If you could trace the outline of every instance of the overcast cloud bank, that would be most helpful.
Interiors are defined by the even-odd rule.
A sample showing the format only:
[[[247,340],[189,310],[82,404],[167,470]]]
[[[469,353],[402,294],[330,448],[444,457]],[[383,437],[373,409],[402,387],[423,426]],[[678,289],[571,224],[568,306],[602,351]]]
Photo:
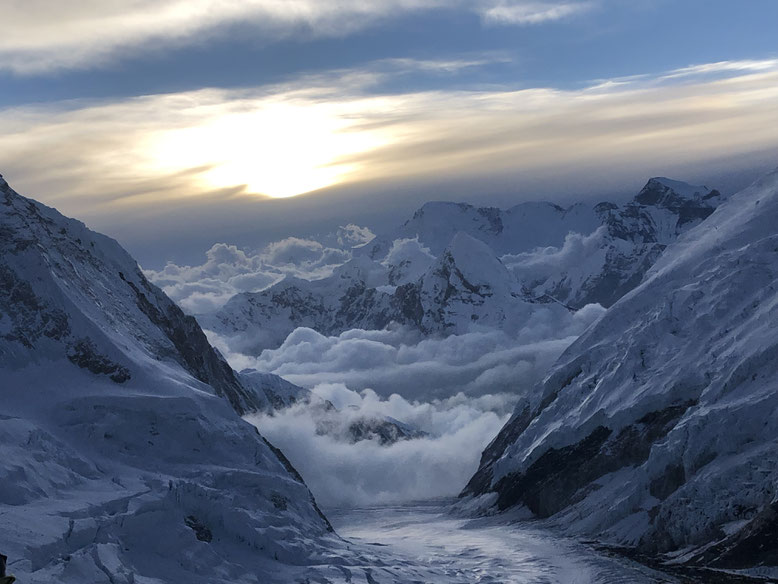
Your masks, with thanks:
[[[156,249],[200,230],[196,238],[204,248],[229,236],[224,228],[261,231],[270,217],[290,219],[283,205],[271,205],[257,194],[290,194],[359,184],[364,201],[399,179],[420,181],[480,179],[482,192],[511,177],[564,175],[574,191],[607,188],[655,169],[686,174],[723,156],[732,161],[746,154],[774,149],[778,143],[777,119],[778,65],[774,60],[709,63],[654,75],[598,81],[582,89],[529,88],[474,91],[437,90],[386,94],[376,90],[385,79],[371,67],[303,77],[287,84],[239,90],[212,89],[97,102],[79,101],[12,108],[0,111],[0,148],[5,154],[4,171],[24,190],[119,237],[130,248],[153,236]],[[357,206],[353,199],[333,200],[342,217]],[[386,192],[373,205],[389,204]],[[539,197],[537,193],[523,193],[517,200]],[[90,128],[89,141],[82,140],[84,127]],[[194,223],[178,225],[182,214]],[[203,214],[218,221],[201,222]],[[330,210],[316,207],[319,216]]]

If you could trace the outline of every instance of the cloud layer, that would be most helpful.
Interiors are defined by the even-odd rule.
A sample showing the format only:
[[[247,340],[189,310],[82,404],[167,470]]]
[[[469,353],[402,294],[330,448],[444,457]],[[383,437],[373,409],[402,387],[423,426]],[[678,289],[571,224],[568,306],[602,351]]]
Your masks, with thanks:
[[[146,270],[147,277],[160,287],[187,312],[197,314],[209,312],[221,306],[234,295],[243,292],[256,292],[264,289],[288,276],[311,280],[323,278],[332,274],[333,269],[351,258],[351,248],[369,241],[373,236],[371,230],[352,224],[342,227],[328,238],[334,242],[332,247],[315,240],[291,237],[271,243],[259,252],[251,253],[229,244],[221,243],[214,244],[206,253],[206,262],[193,266],[181,266],[169,261],[161,270]]]
[[[277,374],[294,383],[310,389],[322,383],[341,383],[358,392],[369,387],[385,398],[396,392],[408,399],[430,400],[444,398],[460,392],[470,396],[500,393],[519,394],[532,386],[570,343],[605,311],[597,305],[590,305],[573,314],[537,308],[516,335],[508,335],[498,330],[487,330],[440,338],[423,338],[417,333],[399,327],[380,331],[351,330],[330,338],[308,328],[299,328],[292,332],[278,349],[264,351],[257,357],[240,353],[244,340],[241,336],[225,339],[207,331],[210,340],[225,356],[235,369],[252,368]]]
[[[331,507],[369,505],[456,495],[476,469],[481,452],[509,417],[516,396],[504,395],[487,395],[475,400],[460,394],[443,400],[423,401],[408,400],[396,394],[383,399],[371,391],[354,392],[342,384],[320,384],[313,389],[314,393],[335,403],[343,413],[329,415],[344,424],[360,418],[394,418],[428,433],[428,437],[382,446],[378,441],[366,440],[353,444],[334,435],[319,435],[316,426],[321,422],[321,411],[305,405],[298,405],[272,416],[254,416],[249,418],[271,442],[280,447],[301,474],[320,504]]]
[[[104,64],[126,55],[167,46],[201,42],[210,36],[222,34],[239,24],[252,27],[254,36],[270,41],[290,35],[343,36],[372,25],[378,21],[428,10],[464,11],[477,13],[487,23],[529,25],[566,18],[590,8],[593,2],[546,0],[384,0],[377,2],[352,0],[136,0],[130,3],[120,0],[90,0],[66,3],[50,0],[0,3],[0,20],[5,30],[0,39],[0,68],[24,74],[38,74],[64,68],[78,68]]]
[[[630,176],[635,167],[665,168],[778,147],[778,62],[769,61],[705,65],[654,77],[602,82],[581,91],[540,88],[511,91],[432,91],[388,94],[370,93],[377,83],[376,72],[368,69],[302,79],[295,84],[244,90],[205,90],[100,103],[81,102],[0,110],[0,148],[4,153],[4,171],[16,185],[48,202],[67,201],[68,211],[89,218],[124,211],[139,216],[162,212],[173,205],[218,200],[238,208],[250,193],[290,194],[331,185],[374,184],[395,180],[427,180],[444,175],[449,178],[574,172],[585,167],[588,182],[601,171],[611,180],[617,175]]]

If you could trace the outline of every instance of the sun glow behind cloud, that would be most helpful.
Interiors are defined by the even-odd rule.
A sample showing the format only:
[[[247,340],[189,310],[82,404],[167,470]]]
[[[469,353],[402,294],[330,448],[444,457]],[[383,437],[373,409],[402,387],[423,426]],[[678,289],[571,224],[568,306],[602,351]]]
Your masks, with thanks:
[[[743,64],[720,63],[656,75],[600,82],[579,90],[540,88],[473,91],[428,91],[378,94],[382,73],[370,68],[312,76],[282,85],[238,90],[212,89],[103,102],[73,102],[0,110],[2,169],[18,188],[86,219],[115,215],[118,207],[142,217],[179,207],[183,199],[224,203],[230,198],[252,194],[285,197],[333,186],[364,185],[363,195],[369,198],[373,186],[400,180],[477,179],[485,184],[499,176],[575,176],[575,189],[602,176],[618,180],[643,172],[674,172],[679,167],[778,147],[778,62],[768,61]]]
[[[228,113],[214,106],[194,106],[187,114],[199,120],[196,126],[154,133],[148,148],[152,167],[160,173],[171,173],[187,168],[208,168],[195,178],[204,190],[244,186],[244,192],[278,198],[290,197],[338,184],[360,170],[359,163],[343,161],[380,147],[390,141],[387,130],[355,129],[356,120],[350,119],[341,104],[270,98],[266,100],[231,103]]]

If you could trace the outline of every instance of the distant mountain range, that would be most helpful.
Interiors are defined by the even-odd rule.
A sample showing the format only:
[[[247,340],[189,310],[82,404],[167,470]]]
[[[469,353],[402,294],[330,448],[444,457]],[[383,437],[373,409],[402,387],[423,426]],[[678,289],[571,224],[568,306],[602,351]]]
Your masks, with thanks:
[[[608,307],[634,287],[670,243],[710,215],[723,199],[718,191],[662,178],[651,179],[636,197],[627,204],[602,203],[595,205],[577,204],[567,209],[548,203],[523,203],[507,210],[452,203],[427,203],[400,227],[354,250],[354,257],[325,279],[310,281],[290,277],[260,292],[237,294],[216,312],[196,315],[203,327],[227,338],[241,338],[241,351],[256,355],[266,348],[276,348],[296,327],[307,327],[331,336],[354,328],[381,329],[392,323],[411,327],[426,335],[460,334],[481,326],[516,331],[541,304],[546,311],[576,310],[593,302]]]

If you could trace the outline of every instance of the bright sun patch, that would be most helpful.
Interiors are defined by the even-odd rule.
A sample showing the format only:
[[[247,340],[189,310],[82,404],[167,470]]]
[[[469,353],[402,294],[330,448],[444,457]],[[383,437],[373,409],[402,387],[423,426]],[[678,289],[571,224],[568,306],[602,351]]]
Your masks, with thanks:
[[[222,188],[245,185],[245,192],[277,198],[291,197],[341,183],[348,176],[359,170],[358,155],[377,148],[386,143],[386,139],[376,131],[359,129],[338,106],[330,103],[317,104],[281,100],[254,102],[248,108],[209,116],[197,126],[163,132],[152,141],[153,164],[161,170],[174,172],[197,167],[208,168],[199,175],[205,188]]]

